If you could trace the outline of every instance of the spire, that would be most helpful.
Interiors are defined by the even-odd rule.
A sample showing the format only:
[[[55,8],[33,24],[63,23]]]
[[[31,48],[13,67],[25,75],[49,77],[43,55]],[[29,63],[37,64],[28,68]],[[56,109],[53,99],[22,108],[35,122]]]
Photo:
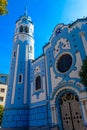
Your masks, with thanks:
[[[28,16],[27,5],[27,0],[26,0],[25,9],[25,15]]]
[[[25,15],[28,16],[27,5],[25,7]]]
[[[25,3],[25,7],[24,16],[26,16],[27,17],[29,21],[31,21],[31,17],[29,16],[28,15],[28,0],[24,0],[27,1]]]

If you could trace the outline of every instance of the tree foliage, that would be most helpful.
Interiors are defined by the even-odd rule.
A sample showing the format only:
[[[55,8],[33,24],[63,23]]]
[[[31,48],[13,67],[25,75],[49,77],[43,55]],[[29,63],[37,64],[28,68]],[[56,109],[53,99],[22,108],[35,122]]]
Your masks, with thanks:
[[[4,15],[8,13],[7,9],[6,8],[7,4],[7,0],[0,0],[0,15]]]
[[[2,122],[3,111],[4,109],[2,105],[0,105],[0,127]]]
[[[87,86],[87,56],[83,61],[83,63],[81,67],[81,69],[79,73],[80,78],[83,85]]]

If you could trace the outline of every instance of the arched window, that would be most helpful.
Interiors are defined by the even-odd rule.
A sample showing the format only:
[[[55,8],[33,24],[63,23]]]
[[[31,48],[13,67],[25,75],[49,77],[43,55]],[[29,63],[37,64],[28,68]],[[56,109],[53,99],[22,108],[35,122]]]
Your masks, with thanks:
[[[38,76],[36,78],[35,86],[35,90],[41,89],[41,78],[42,77]]]
[[[20,32],[23,32],[23,26],[21,24],[20,28]]]
[[[26,25],[25,27],[25,32],[28,33],[29,33],[29,29]]]
[[[18,83],[22,83],[23,79],[23,75],[21,74],[19,74],[18,79]]]

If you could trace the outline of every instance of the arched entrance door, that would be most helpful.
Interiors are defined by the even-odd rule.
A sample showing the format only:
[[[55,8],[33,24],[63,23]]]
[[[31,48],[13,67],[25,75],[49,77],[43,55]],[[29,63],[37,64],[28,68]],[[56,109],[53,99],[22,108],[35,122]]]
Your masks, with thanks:
[[[62,97],[61,95],[60,101],[60,104],[61,116],[63,128],[63,130],[84,130],[84,128],[82,120],[82,116],[80,108],[79,100],[77,96],[78,95],[73,94],[69,92],[65,93]]]

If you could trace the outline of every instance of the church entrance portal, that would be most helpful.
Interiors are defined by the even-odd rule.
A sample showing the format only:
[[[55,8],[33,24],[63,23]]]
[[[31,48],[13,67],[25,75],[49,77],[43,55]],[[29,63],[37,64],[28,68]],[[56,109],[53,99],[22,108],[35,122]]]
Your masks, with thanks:
[[[61,116],[63,128],[63,130],[84,130],[84,127],[82,121],[82,116],[80,108],[79,100],[77,96],[77,95],[70,93],[68,93],[68,92],[64,94],[60,99],[60,104]]]

